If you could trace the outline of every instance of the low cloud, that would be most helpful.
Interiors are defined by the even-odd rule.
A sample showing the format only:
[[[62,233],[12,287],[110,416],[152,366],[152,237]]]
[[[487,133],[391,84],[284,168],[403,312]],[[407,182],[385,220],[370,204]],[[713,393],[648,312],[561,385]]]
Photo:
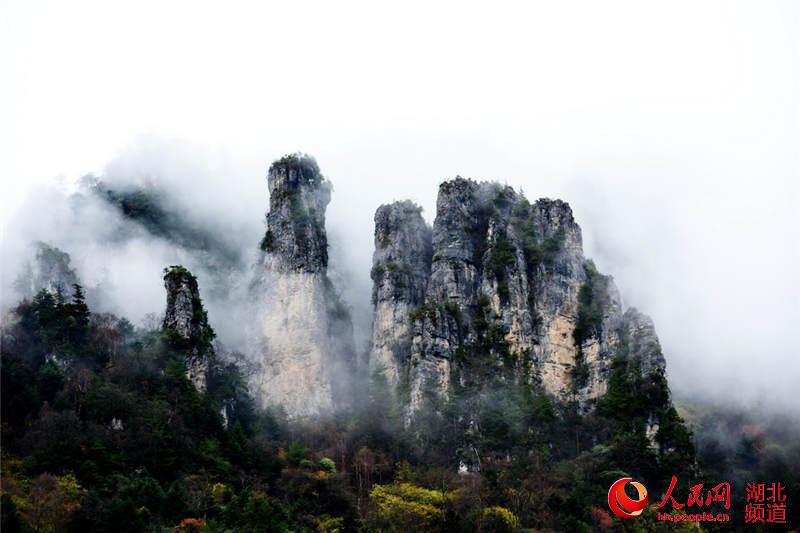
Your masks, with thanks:
[[[586,255],[594,259],[601,271],[614,276],[625,301],[653,317],[667,358],[671,386],[678,396],[753,405],[772,410],[797,411],[793,380],[800,372],[793,336],[800,319],[796,207],[797,189],[785,172],[758,182],[746,176],[752,167],[744,166],[721,186],[717,175],[688,179],[687,167],[666,167],[642,176],[650,157],[630,158],[628,166],[598,163],[544,180],[542,168],[522,158],[504,159],[494,166],[471,157],[454,143],[453,152],[464,153],[464,165],[446,172],[448,157],[434,158],[427,168],[412,158],[386,171],[381,155],[355,159],[326,152],[319,160],[322,171],[335,187],[328,214],[331,277],[352,311],[359,351],[366,348],[371,319],[370,282],[374,211],[379,204],[410,197],[426,208],[424,216],[433,223],[438,183],[460,172],[479,179],[498,179],[524,191],[529,197],[556,196],[570,202],[583,231]],[[242,345],[241,304],[257,296],[248,291],[268,204],[266,170],[272,158],[240,161],[217,148],[143,136],[106,166],[97,177],[111,190],[149,189],[183,225],[210,238],[210,248],[189,247],[132,222],[117,208],[79,184],[42,186],[31,191],[8,225],[2,245],[2,303],[5,310],[19,298],[12,284],[31,254],[30,243],[43,240],[68,252],[84,285],[95,290],[97,306],[139,322],[149,313],[162,313],[165,300],[160,272],[170,264],[183,264],[197,274],[209,316],[222,341],[234,349]],[[399,177],[416,171],[414,181],[406,183]],[[220,259],[233,249],[233,260]]]

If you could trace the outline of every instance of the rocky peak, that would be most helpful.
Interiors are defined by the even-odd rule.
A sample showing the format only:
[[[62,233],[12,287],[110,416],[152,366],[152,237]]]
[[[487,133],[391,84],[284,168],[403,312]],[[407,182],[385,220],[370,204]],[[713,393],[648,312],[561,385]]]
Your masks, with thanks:
[[[621,337],[627,344],[627,356],[636,363],[643,375],[655,372],[666,372],[666,363],[652,318],[643,314],[634,308],[629,308],[624,313],[621,325]]]
[[[167,296],[167,305],[162,328],[167,342],[170,347],[184,354],[188,378],[198,390],[205,391],[207,383],[208,371],[214,352],[212,344],[215,335],[207,320],[207,315],[202,303],[196,278],[183,266],[172,266],[164,270],[164,279]]]
[[[423,303],[431,265],[431,230],[422,217],[422,209],[411,201],[404,201],[380,206],[375,215],[375,249],[371,274],[373,282],[373,303],[375,308],[370,371],[383,371],[389,384],[396,386],[400,379],[400,372],[409,354],[411,343],[411,310]]]
[[[40,241],[34,244],[35,255],[32,261],[28,263],[15,282],[15,287],[23,298],[31,298],[43,288],[53,294],[60,292],[67,300],[74,295],[74,285],[80,283],[77,274],[71,266],[71,258],[69,254],[56,247]]]
[[[430,275],[426,283],[418,278],[424,269],[417,269],[413,287],[398,290],[395,277],[388,280],[374,272],[393,254],[403,257],[399,246],[384,247],[386,243],[407,242],[407,237],[391,230],[402,209],[382,207],[376,215],[376,247],[373,271],[376,317],[373,337],[372,362],[384,365],[394,361],[397,386],[407,400],[408,424],[426,397],[450,398],[459,394],[469,405],[488,386],[496,387],[498,383],[516,383],[536,387],[563,404],[575,402],[586,411],[606,392],[610,362],[624,350],[644,372],[663,371],[663,359],[651,321],[632,310],[625,312],[612,278],[603,275],[583,256],[581,231],[567,202],[542,198],[532,203],[508,186],[459,178],[441,183],[432,233]],[[398,313],[414,305],[407,324]],[[425,298],[412,297],[422,290]]]
[[[325,225],[325,212],[331,196],[331,185],[321,174],[318,165],[312,157],[301,154],[287,155],[271,165],[268,174],[268,185],[270,196],[270,206],[267,218],[267,230],[261,246],[273,268],[286,271],[317,273],[326,271],[328,261]]]
[[[325,212],[330,199],[332,187],[322,175],[316,162],[309,156],[297,154],[287,156],[273,163],[268,172],[270,207],[267,216],[267,230],[261,245],[265,260],[257,272],[252,288],[254,292],[252,315],[255,329],[248,352],[256,369],[252,379],[252,390],[263,406],[282,405],[291,418],[306,418],[327,415],[349,403],[352,392],[350,379],[354,369],[354,350],[353,329],[349,311],[341,301],[327,274],[328,263]]]
[[[373,268],[372,275],[376,290],[373,298],[384,301],[388,300],[418,303],[423,300],[431,263],[431,229],[425,222],[421,215],[422,209],[411,201],[404,201],[380,206],[375,215],[375,251],[373,255]]]

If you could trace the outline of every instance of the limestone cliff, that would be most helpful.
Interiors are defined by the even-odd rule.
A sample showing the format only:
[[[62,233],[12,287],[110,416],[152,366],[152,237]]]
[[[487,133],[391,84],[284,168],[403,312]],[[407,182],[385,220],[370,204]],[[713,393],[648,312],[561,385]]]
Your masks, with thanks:
[[[425,280],[427,261],[421,242],[420,222],[388,223],[408,216],[399,205],[381,207],[376,215],[376,248],[373,271],[376,316],[371,357],[372,364],[387,367],[387,375],[405,395],[410,418],[427,397],[476,396],[487,386],[502,383],[526,383],[540,388],[563,404],[575,402],[586,412],[606,392],[610,365],[624,342],[626,355],[645,373],[664,372],[664,361],[651,320],[632,309],[625,311],[612,278],[601,275],[583,255],[581,231],[568,204],[558,200],[542,199],[532,203],[508,186],[456,178],[440,185],[432,237],[430,277]],[[396,271],[407,274],[386,279],[386,264],[397,263]],[[407,320],[402,313],[413,307]]]
[[[338,297],[327,275],[328,258],[325,213],[331,194],[331,184],[322,176],[314,158],[298,154],[282,158],[270,167],[268,177],[270,200],[266,232],[261,244],[263,255],[253,285],[256,300],[253,311],[256,327],[253,344],[249,349],[251,361],[257,367],[252,379],[252,390],[264,406],[282,405],[291,417],[298,418],[328,414],[348,403],[350,394],[349,383],[354,363],[353,331],[349,313]]]
[[[372,350],[369,362],[371,372],[382,371],[393,388],[399,383],[403,369],[407,367],[412,340],[412,326],[411,313],[419,305],[423,303],[431,266],[431,230],[426,224],[421,214],[421,208],[408,201],[379,206],[375,216],[375,248],[371,273],[374,284],[372,299],[375,309],[372,339]]]
[[[200,298],[197,280],[188,270],[181,266],[173,266],[165,270],[164,281],[167,294],[167,304],[162,328],[167,344],[176,351],[184,355],[187,377],[199,392],[207,389],[208,374],[214,355],[212,343],[215,335],[207,320],[207,315]]]
[[[67,300],[73,296],[73,286],[80,283],[77,275],[71,264],[71,259],[69,254],[51,245],[37,241],[34,245],[35,254],[33,260],[27,263],[15,282],[15,288],[21,297],[30,299],[42,288],[53,294],[60,292]]]

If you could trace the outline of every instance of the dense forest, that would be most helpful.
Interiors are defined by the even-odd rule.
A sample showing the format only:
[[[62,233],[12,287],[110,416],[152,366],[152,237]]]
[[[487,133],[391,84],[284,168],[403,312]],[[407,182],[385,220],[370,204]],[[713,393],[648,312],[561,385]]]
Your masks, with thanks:
[[[745,415],[721,418],[718,411],[689,413],[703,427],[728,423],[728,433],[692,435],[669,406],[676,423],[659,432],[658,442],[651,446],[641,414],[661,407],[668,392],[665,379],[642,379],[621,356],[614,364],[608,392],[591,414],[556,403],[533,385],[486,392],[478,406],[481,431],[470,440],[457,430],[460,409],[457,398],[445,405],[430,405],[411,428],[404,427],[400,409],[379,373],[367,379],[353,410],[314,424],[289,423],[279,410],[259,410],[249,394],[236,355],[214,340],[211,327],[198,343],[215,343],[205,391],[198,391],[186,376],[185,346],[163,324],[134,327],[128,320],[105,313],[92,313],[79,284],[69,290],[42,291],[21,303],[5,318],[2,336],[2,531],[22,531],[328,531],[509,531],[674,530],[677,524],[658,522],[650,509],[634,521],[612,516],[605,503],[609,485],[627,474],[654,488],[652,502],[676,475],[682,495],[690,482],[731,480],[733,487],[732,525],[741,528],[744,481],[784,481],[791,498],[800,493],[797,443],[790,428],[783,427],[785,447],[771,440],[773,433],[749,429],[734,443],[722,440],[748,424]],[[466,446],[482,449],[479,469],[458,468]],[[683,530],[697,530],[697,524],[683,523]],[[798,528],[797,512],[788,518]]]

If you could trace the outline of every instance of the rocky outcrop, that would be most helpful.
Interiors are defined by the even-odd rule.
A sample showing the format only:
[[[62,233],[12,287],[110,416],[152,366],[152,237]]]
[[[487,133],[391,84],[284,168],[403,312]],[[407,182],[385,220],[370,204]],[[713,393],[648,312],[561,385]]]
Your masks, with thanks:
[[[248,351],[256,369],[252,379],[252,390],[263,406],[282,405],[293,419],[329,414],[347,404],[351,395],[350,380],[354,364],[353,330],[348,310],[341,302],[327,275],[328,258],[325,213],[331,194],[331,185],[322,175],[313,158],[299,154],[285,157],[272,165],[268,174],[270,201],[266,233],[261,244],[263,255],[252,288],[257,299],[253,310],[256,326],[253,344]]]
[[[368,371],[382,374],[405,406],[408,423],[427,399],[451,399],[456,395],[469,406],[470,398],[506,383],[536,387],[564,405],[575,403],[586,412],[606,393],[612,361],[623,353],[644,373],[663,372],[664,363],[651,321],[634,310],[625,311],[612,279],[599,273],[583,255],[581,231],[567,203],[543,198],[532,203],[508,186],[457,178],[440,184],[434,228],[426,226],[419,207],[409,201],[380,206],[375,215],[375,248],[372,271],[374,315]],[[254,281],[256,340],[249,351],[256,367],[251,388],[264,406],[282,405],[293,419],[327,414],[347,405],[352,393],[352,375],[365,369],[355,367],[351,320],[329,280],[325,212],[331,196],[331,187],[312,158],[293,154],[274,163],[269,171],[270,208],[261,248],[264,254]]]
[[[654,324],[651,318],[641,313],[636,308],[629,308],[624,313],[619,333],[622,342],[626,343],[627,355],[638,367],[644,375],[656,372],[665,372],[666,362],[656,333]]]
[[[165,270],[164,280],[167,293],[167,304],[162,329],[167,344],[176,351],[183,354],[186,368],[186,375],[198,391],[204,392],[207,387],[209,369],[215,356],[212,342],[215,336],[213,329],[209,326],[206,312],[201,301],[197,280],[188,270],[181,266],[173,266]]]
[[[270,197],[270,204],[267,216],[267,230],[260,246],[265,253],[265,265],[274,272],[319,274],[326,272],[328,261],[325,213],[331,197],[331,185],[320,173],[317,163],[313,158],[299,154],[287,156],[272,164],[268,174],[268,186]]]
[[[431,230],[422,217],[420,207],[409,201],[380,206],[375,215],[375,246],[371,276],[374,284],[372,297],[374,310],[371,356],[369,360],[370,372],[382,372],[393,389],[399,384],[403,369],[407,368],[412,340],[412,311],[424,301],[431,265]]]
[[[38,292],[43,289],[53,294],[60,293],[66,300],[74,295],[74,285],[80,283],[75,271],[71,266],[71,259],[69,254],[51,245],[37,241],[34,245],[35,252],[34,259],[26,264],[21,273],[16,280],[15,287],[21,297],[30,299]]]
[[[568,204],[558,200],[542,199],[532,203],[508,186],[456,178],[440,185],[432,237],[430,277],[427,281],[422,276],[428,261],[421,248],[409,245],[409,233],[416,236],[419,230],[399,230],[387,221],[399,219],[400,207],[382,206],[376,215],[376,248],[373,271],[376,316],[371,357],[372,363],[392,369],[387,374],[407,398],[408,422],[427,398],[452,399],[452,395],[476,396],[487,387],[510,382],[538,387],[564,404],[575,402],[586,411],[606,392],[611,360],[621,352],[621,344],[644,373],[663,371],[664,363],[651,321],[634,310],[625,311],[612,278],[601,275],[583,255],[581,231]],[[388,279],[374,272],[390,259],[408,267],[413,276]],[[397,279],[414,281],[407,286],[396,287]],[[401,314],[416,303],[405,322]],[[406,229],[416,227],[404,222]]]

